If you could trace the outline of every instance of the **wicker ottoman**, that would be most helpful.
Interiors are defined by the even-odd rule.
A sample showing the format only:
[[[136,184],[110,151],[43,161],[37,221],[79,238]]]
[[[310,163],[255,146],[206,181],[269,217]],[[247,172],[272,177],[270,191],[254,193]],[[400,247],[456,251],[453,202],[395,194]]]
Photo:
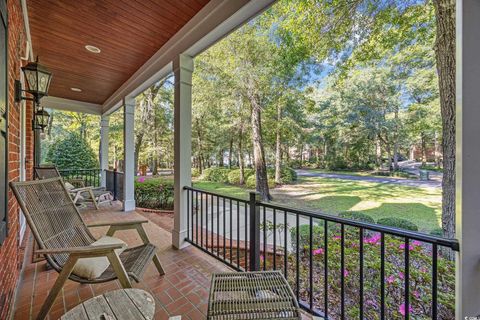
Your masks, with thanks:
[[[238,319],[244,320],[251,319],[301,319],[300,309],[292,290],[280,271],[266,271],[264,272],[251,272],[217,273],[212,275],[212,280],[210,292],[207,319],[216,320],[227,319],[231,320]]]

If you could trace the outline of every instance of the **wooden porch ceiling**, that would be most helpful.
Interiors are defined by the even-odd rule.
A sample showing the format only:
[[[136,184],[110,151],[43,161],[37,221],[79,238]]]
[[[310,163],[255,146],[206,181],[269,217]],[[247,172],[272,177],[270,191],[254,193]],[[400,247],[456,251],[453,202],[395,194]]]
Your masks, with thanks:
[[[140,1],[122,0],[67,0],[63,1],[51,0],[28,0],[27,4],[33,51],[39,58],[40,63],[50,69],[53,74],[49,95],[51,96],[101,105],[198,12],[207,4],[210,0],[144,0]],[[100,48],[101,52],[97,54],[85,50],[86,44]],[[79,87],[83,92],[75,92],[70,89]]]

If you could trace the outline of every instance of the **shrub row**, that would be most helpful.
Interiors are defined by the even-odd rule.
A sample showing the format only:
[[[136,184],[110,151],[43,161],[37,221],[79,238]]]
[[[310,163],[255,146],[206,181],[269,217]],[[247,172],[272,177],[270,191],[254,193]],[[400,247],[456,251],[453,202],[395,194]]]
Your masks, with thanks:
[[[174,195],[174,187],[173,180],[161,179],[157,178],[153,178],[147,179],[141,178],[135,181],[135,199],[137,206],[152,209],[169,210],[173,209]]]
[[[376,224],[414,231],[418,231],[418,226],[412,222],[406,219],[391,217],[393,218],[382,218],[377,220]],[[362,212],[348,211],[339,214],[339,217],[367,223],[374,224],[375,220],[370,216]],[[300,247],[308,247],[310,239],[309,229],[309,225],[301,225],[299,228],[299,233]],[[313,226],[313,245],[316,246],[321,244],[323,240],[320,236],[323,232],[324,226],[322,224]],[[296,227],[291,228],[291,239],[293,248],[297,247],[296,238]],[[329,229],[333,232],[339,232],[339,224],[332,225]],[[440,236],[442,235],[441,230],[434,230],[430,234]],[[372,233],[367,230],[366,234]]]
[[[208,181],[223,183],[228,183],[234,185],[240,185],[240,169],[236,168],[232,169],[217,167],[212,167],[204,170],[200,178],[203,180]],[[296,172],[292,169],[287,167],[281,168],[281,183],[286,184],[291,183],[297,179]],[[244,169],[244,183],[247,188],[255,188],[256,184],[255,171],[252,169]],[[268,183],[272,189],[275,185],[274,177],[275,175],[275,171],[272,167],[267,169]],[[198,174],[198,170],[194,172],[192,169],[192,174]]]

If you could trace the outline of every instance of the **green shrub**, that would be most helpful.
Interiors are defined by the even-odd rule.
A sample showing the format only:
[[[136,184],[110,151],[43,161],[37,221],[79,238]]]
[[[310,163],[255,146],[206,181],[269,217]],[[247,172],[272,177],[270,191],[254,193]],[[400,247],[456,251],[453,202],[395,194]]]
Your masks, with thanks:
[[[405,240],[397,237],[385,236],[384,245],[387,253],[384,261],[385,279],[381,279],[380,268],[382,256],[380,252],[382,243],[379,233],[364,236],[363,243],[363,275],[366,286],[360,287],[359,280],[359,241],[358,228],[354,228],[354,232],[346,232],[343,240],[337,232],[332,232],[329,225],[328,238],[328,273],[330,305],[330,318],[335,319],[340,319],[342,275],[342,264],[344,269],[345,296],[358,297],[361,289],[365,300],[373,303],[364,305],[364,319],[379,320],[378,307],[378,293],[383,282],[387,293],[385,301],[385,319],[404,319],[400,306],[404,299],[404,270]],[[313,264],[314,271],[312,275],[314,283],[321,283],[325,281],[323,270],[326,249],[323,241],[324,233],[321,225],[313,225],[313,243],[310,249],[309,240],[310,234],[308,225],[301,225],[299,229],[300,247],[298,254],[300,263],[296,264],[296,236],[297,228],[291,228],[290,233],[293,249],[289,254],[287,268],[291,279],[295,279],[298,270],[299,283],[308,283],[310,275],[309,268]],[[431,249],[417,241],[411,241],[409,250],[410,264],[410,282],[415,293],[410,295],[411,318],[420,319],[431,306],[431,300],[424,298],[432,295]],[[455,319],[455,263],[438,254],[438,274],[442,274],[442,280],[438,282],[438,294],[442,301],[438,309],[438,319]],[[309,301],[309,294],[316,296],[323,296],[323,286],[313,286],[313,294],[306,290],[300,290],[299,301]],[[345,318],[352,319],[359,319],[359,313],[358,304],[349,303],[345,305]],[[323,308],[322,299],[313,301],[315,307],[319,309]],[[267,258],[267,268],[273,266],[272,255]],[[281,263],[277,260],[277,268],[281,268]],[[344,257],[349,257],[342,260],[342,252]]]
[[[76,133],[72,133],[65,138],[61,138],[57,140],[50,146],[46,155],[45,162],[54,164],[60,169],[87,169],[98,168],[99,164],[95,154],[88,142],[83,139]]]
[[[288,184],[293,182],[297,180],[297,175],[294,169],[293,169],[289,167],[282,167],[280,171],[280,175],[281,175],[280,179],[280,183],[284,184]],[[273,168],[268,168],[267,171],[268,177],[274,179],[275,177],[275,169]]]
[[[228,183],[235,185],[239,185],[240,183],[240,169],[233,169],[235,170],[231,170],[228,174]],[[253,169],[244,169],[244,177],[245,181],[247,179],[255,173]]]
[[[154,209],[162,209],[169,210],[173,209],[174,195],[174,185],[173,180],[160,179],[156,178],[150,179],[140,178],[135,181],[135,198],[136,202],[139,207]]]
[[[299,231],[299,250],[308,250],[310,246],[310,230],[309,225],[300,225],[298,229]],[[320,246],[321,243],[323,243],[323,236],[324,230],[323,226],[317,225],[313,225],[312,228],[313,233],[312,240],[313,240],[312,244],[312,248],[316,248]],[[297,237],[296,235],[297,231],[297,227],[292,227],[290,230],[291,241],[292,245],[292,250],[295,252],[297,248]]]
[[[393,227],[409,230],[414,231],[418,231],[418,226],[410,221],[405,219],[399,218],[391,217],[389,218],[383,218],[378,220],[377,222],[378,224]]]
[[[437,228],[433,230],[430,233],[431,235],[443,237],[443,230],[441,228]]]
[[[297,175],[294,169],[293,169],[289,167],[283,167],[281,170],[281,182],[282,184],[286,184],[291,183],[297,180]]]
[[[372,224],[376,222],[375,221],[373,218],[366,214],[361,212],[349,211],[341,213],[340,212],[339,217],[340,217],[357,221],[359,221]]]
[[[204,170],[202,176],[201,175],[202,180],[210,181],[213,182],[228,183],[228,174],[230,170],[226,168],[215,167],[211,167]]]
[[[192,168],[191,171],[191,176],[194,178],[196,178],[200,176],[200,171],[196,168]]]
[[[255,189],[256,187],[256,174],[249,176],[246,181],[246,187],[250,189]],[[269,188],[273,188],[276,186],[275,182],[273,178],[268,178],[268,184]]]

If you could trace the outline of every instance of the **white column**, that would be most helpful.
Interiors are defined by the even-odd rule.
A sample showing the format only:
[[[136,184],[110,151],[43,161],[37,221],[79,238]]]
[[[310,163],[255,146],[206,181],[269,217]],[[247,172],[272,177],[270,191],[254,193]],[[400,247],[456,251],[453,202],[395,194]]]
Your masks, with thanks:
[[[480,224],[480,169],[479,165],[480,153],[480,92],[479,88],[480,76],[480,63],[478,58],[480,50],[480,2],[476,0],[457,0],[457,54],[456,61],[457,65],[456,80],[457,91],[456,134],[457,157],[456,162],[456,234],[460,244],[460,251],[456,259],[456,319],[465,319],[469,317],[476,317],[480,315],[480,234],[479,230]]]
[[[135,209],[134,188],[135,169],[134,166],[134,120],[135,98],[125,98],[124,101],[124,171],[123,192],[124,196],[123,207],[123,211],[130,211]]]
[[[174,92],[174,186],[175,190],[174,203],[174,228],[172,232],[172,243],[174,247],[178,249],[184,247],[187,243],[184,241],[187,235],[187,198],[186,191],[183,190],[184,186],[191,186],[191,144],[192,84],[193,58],[185,55],[180,55],[173,61],[173,66],[175,79]]]
[[[109,116],[102,116],[100,123],[100,158],[101,180],[101,187],[106,187],[106,172],[105,172],[108,168],[108,163],[109,157],[108,159],[109,145]]]

